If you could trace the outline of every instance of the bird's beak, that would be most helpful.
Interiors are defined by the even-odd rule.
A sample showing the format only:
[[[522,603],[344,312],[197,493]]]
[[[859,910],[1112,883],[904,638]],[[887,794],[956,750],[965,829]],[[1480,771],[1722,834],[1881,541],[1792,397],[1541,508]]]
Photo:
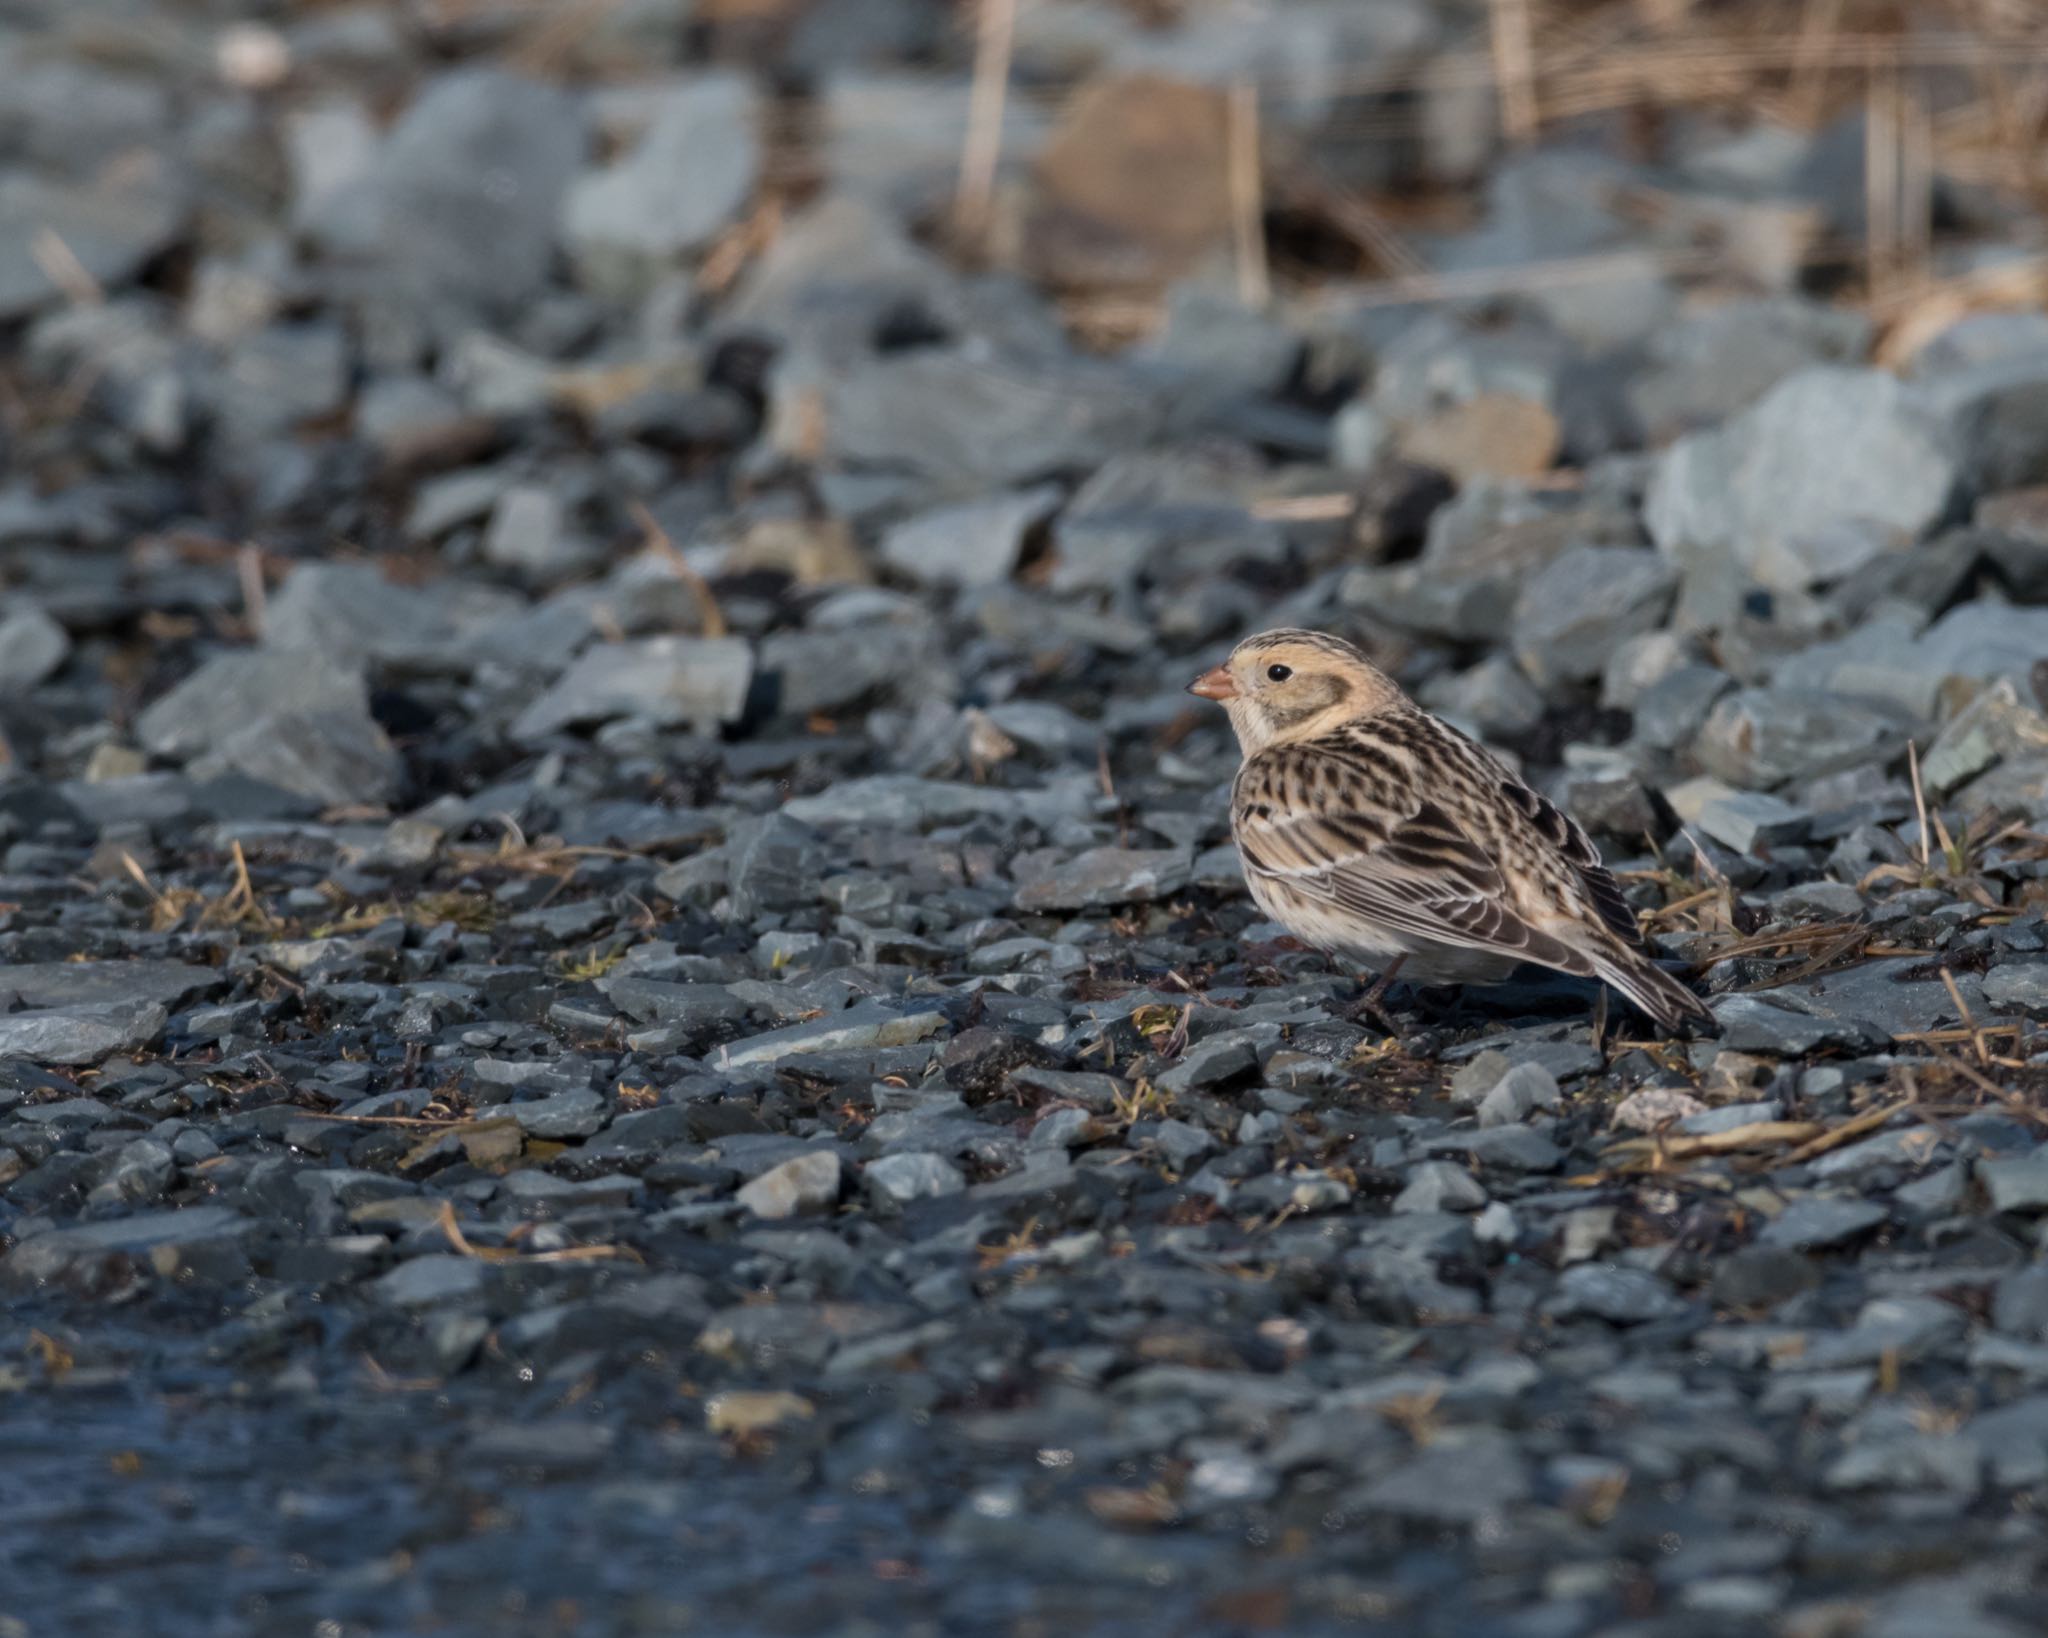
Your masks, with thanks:
[[[1229,671],[1224,666],[1217,666],[1203,673],[1190,683],[1187,692],[1211,700],[1221,702],[1237,698],[1239,691]]]

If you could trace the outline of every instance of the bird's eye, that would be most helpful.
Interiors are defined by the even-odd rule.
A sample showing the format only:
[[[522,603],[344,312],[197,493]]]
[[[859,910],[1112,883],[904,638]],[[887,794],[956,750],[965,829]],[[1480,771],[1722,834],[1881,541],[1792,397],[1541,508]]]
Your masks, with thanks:
[[[1293,674],[1291,668],[1284,664],[1276,663],[1268,666],[1266,674],[1269,680],[1275,683],[1281,683],[1287,681]]]

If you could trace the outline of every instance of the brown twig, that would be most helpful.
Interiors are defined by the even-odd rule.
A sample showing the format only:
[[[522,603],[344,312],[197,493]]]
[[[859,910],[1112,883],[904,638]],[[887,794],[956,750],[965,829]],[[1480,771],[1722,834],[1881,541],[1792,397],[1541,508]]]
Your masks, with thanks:
[[[976,44],[967,120],[954,205],[954,230],[963,247],[979,245],[986,234],[992,214],[995,179],[1000,158],[1003,126],[1014,43],[1016,0],[979,0],[976,15]]]
[[[643,532],[643,548],[659,552],[665,559],[672,574],[692,592],[700,605],[702,634],[707,637],[723,637],[729,632],[722,611],[708,582],[693,568],[648,507],[637,499],[630,503],[629,511]]]
[[[1536,91],[1536,64],[1530,16],[1530,0],[1490,0],[1489,10],[1491,55],[1503,137],[1512,144],[1524,145],[1536,137],[1539,119]]]
[[[1229,91],[1226,157],[1228,191],[1231,209],[1234,254],[1240,299],[1248,308],[1264,308],[1272,297],[1265,236],[1258,89],[1252,81],[1243,78],[1233,83]]]

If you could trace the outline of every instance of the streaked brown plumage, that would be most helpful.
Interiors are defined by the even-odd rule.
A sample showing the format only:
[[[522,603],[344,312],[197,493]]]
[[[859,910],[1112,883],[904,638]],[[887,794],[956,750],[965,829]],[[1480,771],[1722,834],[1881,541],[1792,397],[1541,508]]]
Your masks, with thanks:
[[[1232,825],[1252,896],[1264,911],[1304,941],[1378,970],[1400,962],[1403,975],[1426,982],[1496,983],[1522,962],[1606,981],[1666,1028],[1713,1018],[1701,1001],[1649,958],[1634,916],[1585,831],[1466,736],[1416,706],[1351,644],[1320,633],[1285,628],[1245,639],[1225,663],[1198,678],[1190,690],[1224,704],[1245,757],[1233,787]]]

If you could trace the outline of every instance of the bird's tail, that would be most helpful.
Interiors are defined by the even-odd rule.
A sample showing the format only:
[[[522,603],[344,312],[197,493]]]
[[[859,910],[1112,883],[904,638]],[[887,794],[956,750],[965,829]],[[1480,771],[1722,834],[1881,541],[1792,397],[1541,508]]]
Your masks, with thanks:
[[[1599,976],[1664,1028],[1675,1031],[1688,1022],[1712,1027],[1716,1019],[1703,1001],[1675,977],[1638,952],[1623,950],[1596,959]]]

